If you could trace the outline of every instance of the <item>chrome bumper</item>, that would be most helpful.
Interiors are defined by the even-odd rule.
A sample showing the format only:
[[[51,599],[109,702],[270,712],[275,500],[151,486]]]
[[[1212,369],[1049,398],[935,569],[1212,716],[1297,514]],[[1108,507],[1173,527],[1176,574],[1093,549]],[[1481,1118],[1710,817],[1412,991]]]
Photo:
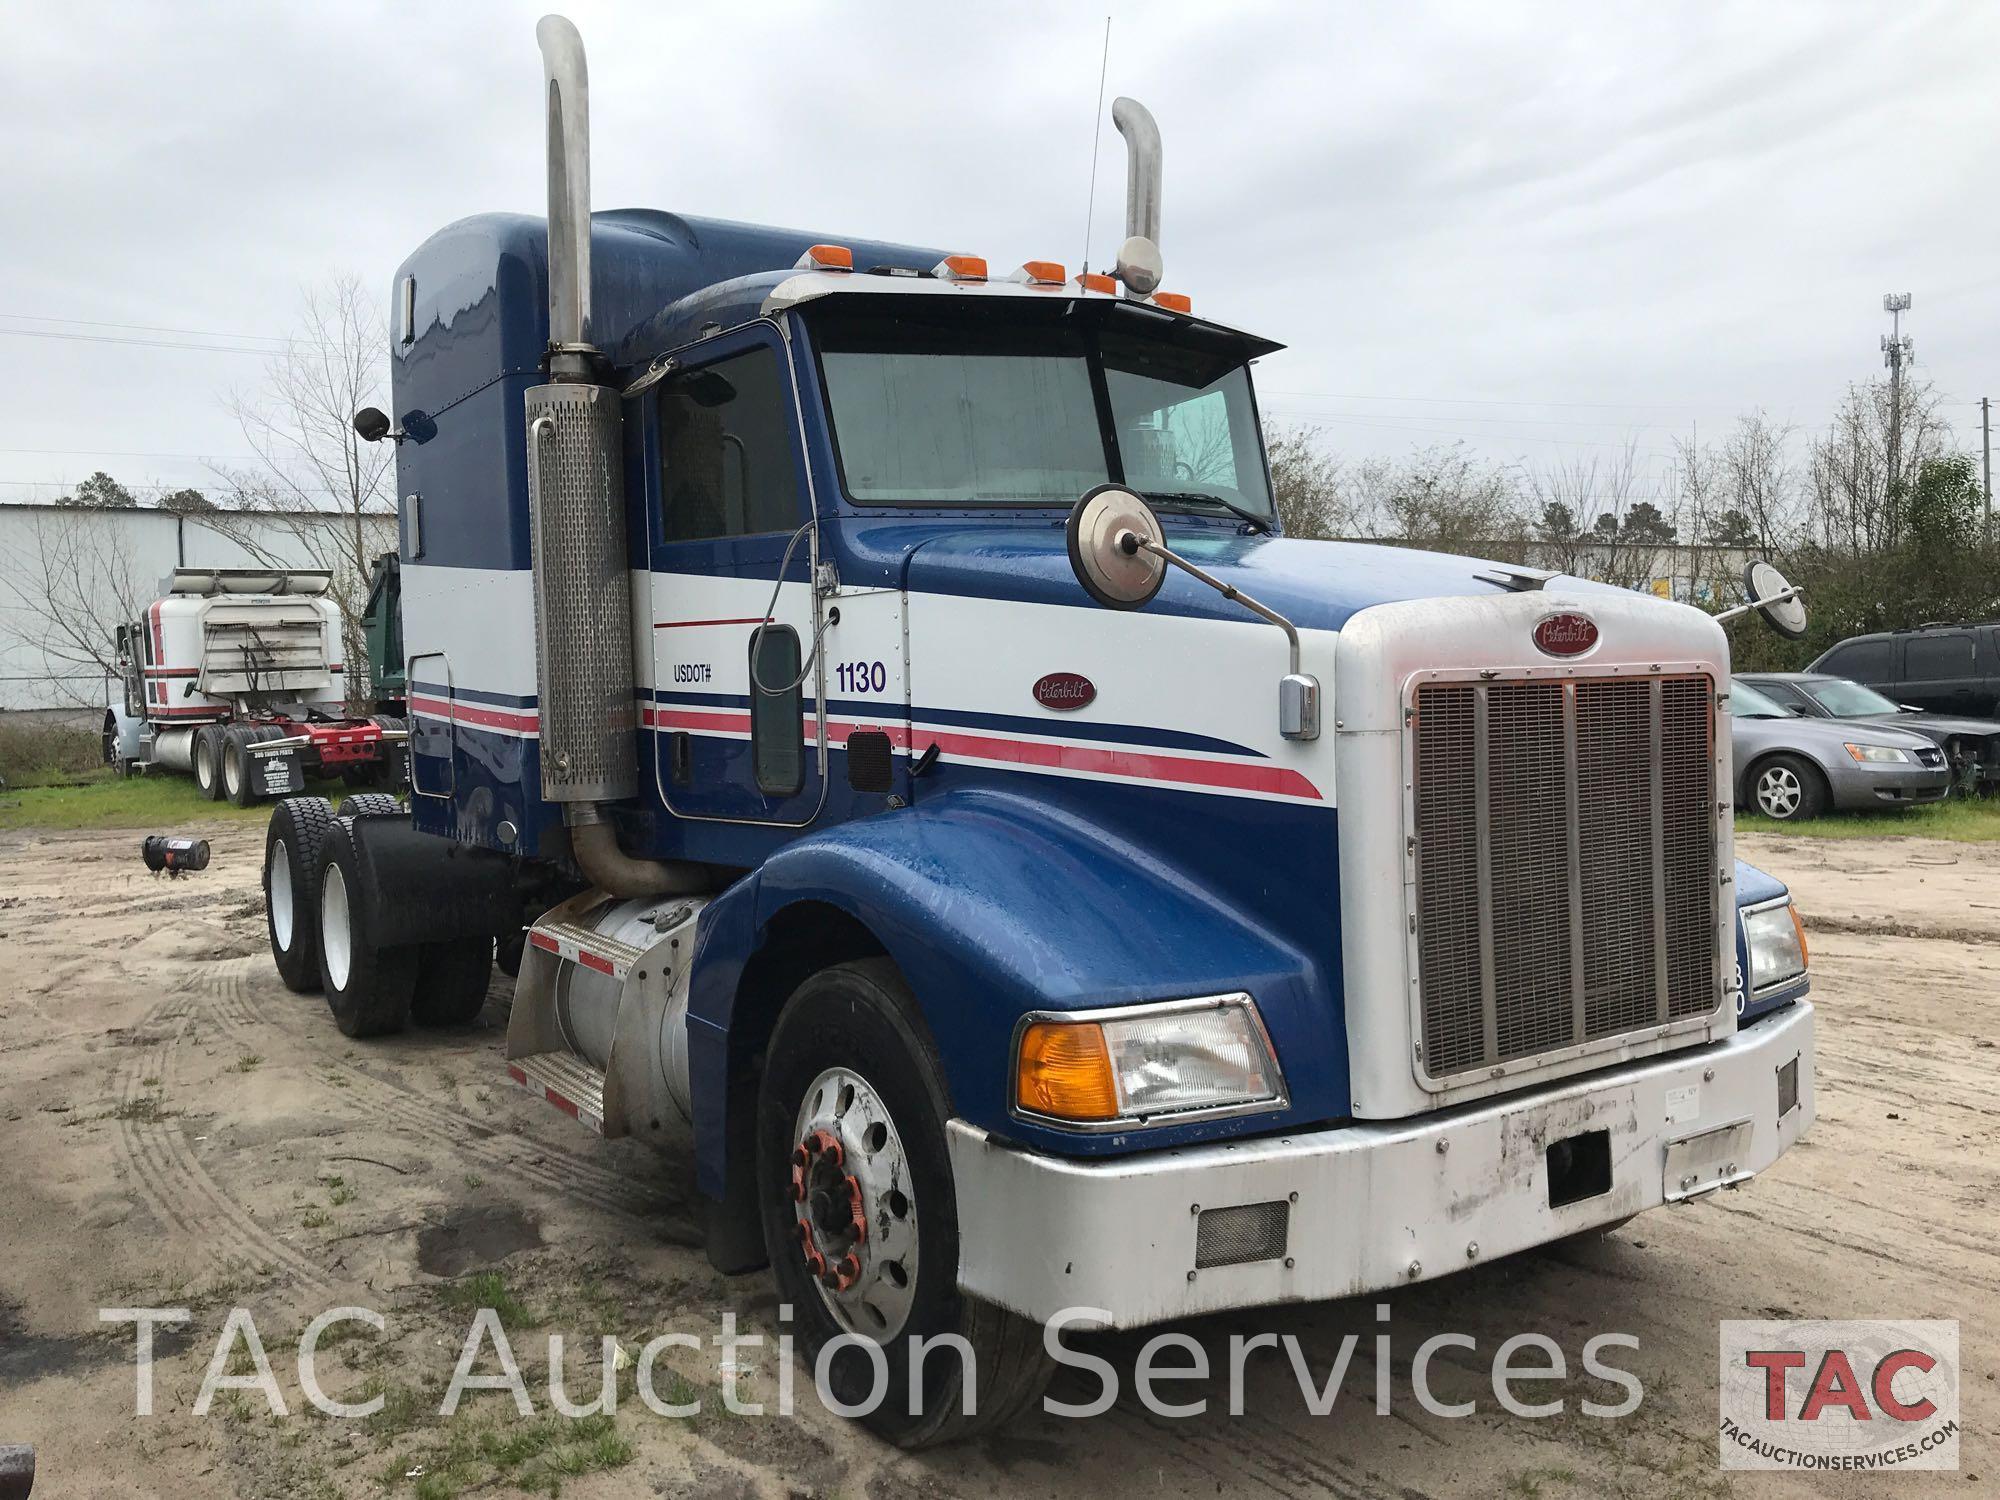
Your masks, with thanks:
[[[1059,1158],[1012,1149],[960,1119],[948,1123],[961,1241],[960,1285],[966,1292],[1044,1322],[1062,1309],[1097,1308],[1120,1329],[1224,1309],[1359,1295],[1430,1278],[1743,1181],[1769,1166],[1813,1123],[1813,1007],[1801,1001],[1751,1024],[1724,1042],[1596,1072],[1585,1078],[1407,1121],[1370,1121],[1286,1136],[1092,1160]],[[1549,1147],[1601,1132],[1590,1148],[1608,1159],[1608,1190],[1554,1206]],[[1217,1233],[1197,1256],[1204,1213],[1251,1204],[1229,1227],[1264,1225],[1260,1260],[1197,1266],[1246,1243],[1239,1234]],[[1787,1077],[1796,1101],[1780,1115],[1780,1093]]]

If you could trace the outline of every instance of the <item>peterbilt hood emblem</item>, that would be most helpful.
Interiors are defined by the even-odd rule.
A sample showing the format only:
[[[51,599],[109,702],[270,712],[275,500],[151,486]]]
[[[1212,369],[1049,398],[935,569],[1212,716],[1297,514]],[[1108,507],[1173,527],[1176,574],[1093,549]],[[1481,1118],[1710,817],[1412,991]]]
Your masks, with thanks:
[[[1068,711],[1080,709],[1091,703],[1096,695],[1096,689],[1088,678],[1074,672],[1056,672],[1045,675],[1035,682],[1032,691],[1035,700],[1044,707],[1056,711]]]
[[[1532,632],[1533,643],[1544,653],[1556,656],[1575,656],[1587,651],[1597,644],[1599,637],[1598,627],[1591,619],[1579,613],[1563,612],[1542,617],[1535,625]]]

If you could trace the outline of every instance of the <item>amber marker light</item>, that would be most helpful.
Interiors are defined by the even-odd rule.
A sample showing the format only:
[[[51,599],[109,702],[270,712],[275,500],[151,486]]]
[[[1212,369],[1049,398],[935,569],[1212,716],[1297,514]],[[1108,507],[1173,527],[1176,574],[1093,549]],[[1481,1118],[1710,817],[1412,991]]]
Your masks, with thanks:
[[[1119,1113],[1111,1062],[1102,1027],[1094,1022],[1040,1022],[1030,1024],[1022,1031],[1016,1070],[1016,1100],[1018,1108],[1035,1114],[1079,1122],[1111,1120]]]

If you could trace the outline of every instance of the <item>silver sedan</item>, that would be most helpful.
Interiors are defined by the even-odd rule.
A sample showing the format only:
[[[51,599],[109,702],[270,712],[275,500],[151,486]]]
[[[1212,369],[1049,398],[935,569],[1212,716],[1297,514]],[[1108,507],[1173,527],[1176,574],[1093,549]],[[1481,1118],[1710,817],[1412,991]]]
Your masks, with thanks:
[[[1941,800],[1949,794],[1952,779],[1942,751],[1930,739],[1884,725],[1803,718],[1739,678],[1732,680],[1729,698],[1736,804],[1782,821],[1810,818],[1831,808],[1846,810],[1909,806]]]

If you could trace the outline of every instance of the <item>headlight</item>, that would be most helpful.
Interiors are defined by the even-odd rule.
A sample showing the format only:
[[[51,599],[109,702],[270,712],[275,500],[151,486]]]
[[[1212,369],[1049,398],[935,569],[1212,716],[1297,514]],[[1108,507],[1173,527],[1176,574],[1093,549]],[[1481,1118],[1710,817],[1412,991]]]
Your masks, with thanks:
[[[1284,1101],[1282,1076],[1253,1000],[1244,994],[1068,1015],[1031,1015],[1019,1031],[1015,1069],[1015,1107],[1019,1113],[1087,1128],[1102,1128],[1220,1110],[1243,1111],[1281,1107]]]
[[[1848,743],[1844,748],[1855,761],[1863,763],[1912,763],[1912,757],[1904,750],[1896,747],[1881,745]]]
[[[1748,911],[1742,917],[1749,962],[1749,987],[1752,994],[1805,972],[1808,962],[1806,939],[1794,904],[1788,899]]]

